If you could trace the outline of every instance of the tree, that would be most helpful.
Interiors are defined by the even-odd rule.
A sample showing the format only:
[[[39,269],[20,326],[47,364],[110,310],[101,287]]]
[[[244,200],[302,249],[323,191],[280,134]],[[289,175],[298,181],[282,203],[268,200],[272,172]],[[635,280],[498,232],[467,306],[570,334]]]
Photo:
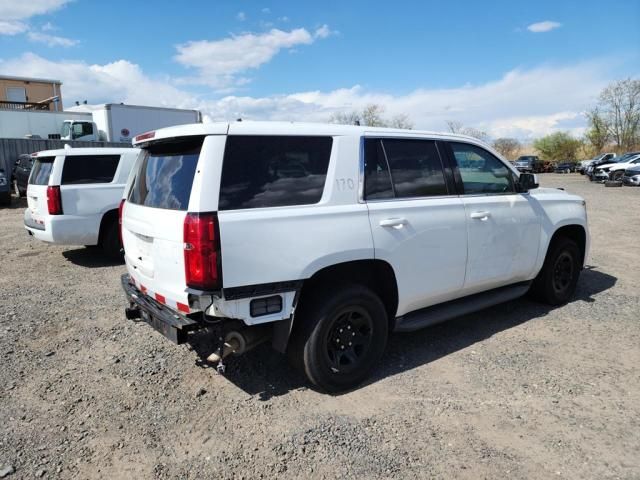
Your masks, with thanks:
[[[341,124],[346,125],[356,125],[361,123],[361,117],[359,112],[355,111],[349,112],[337,112],[331,115],[329,119],[329,123]]]
[[[393,128],[406,129],[413,129],[413,123],[410,119],[407,114],[400,114],[393,117],[389,122],[389,126]]]
[[[508,159],[513,159],[516,153],[521,147],[521,143],[517,139],[513,138],[497,138],[493,143],[494,149],[498,151],[501,155]]]
[[[585,114],[589,125],[589,127],[585,133],[585,139],[592,148],[595,154],[601,153],[607,143],[610,139],[610,134],[607,122],[600,111],[599,107],[595,107]]]
[[[473,127],[465,127],[460,121],[447,120],[446,123],[451,133],[464,135],[476,138],[484,142],[488,142],[490,139],[489,135],[484,131],[477,129]]]
[[[407,129],[413,129],[413,124],[408,115],[404,114],[397,115],[390,119],[384,117],[385,107],[378,104],[369,104],[361,111],[356,110],[349,112],[337,112],[331,115],[328,122],[333,123],[349,125],[359,125],[375,127],[387,127]]]
[[[385,109],[383,106],[376,104],[368,104],[363,110],[361,115],[362,117],[362,124],[367,126],[376,127],[384,127],[388,125],[383,116]]]
[[[533,146],[539,151],[544,160],[560,161],[576,159],[578,150],[581,148],[581,141],[572,137],[568,132],[557,132],[538,139],[533,142]]]
[[[601,92],[598,105],[602,113],[602,117],[607,126],[608,131],[619,150],[624,151],[632,149],[640,140],[640,81],[630,78],[612,83]]]

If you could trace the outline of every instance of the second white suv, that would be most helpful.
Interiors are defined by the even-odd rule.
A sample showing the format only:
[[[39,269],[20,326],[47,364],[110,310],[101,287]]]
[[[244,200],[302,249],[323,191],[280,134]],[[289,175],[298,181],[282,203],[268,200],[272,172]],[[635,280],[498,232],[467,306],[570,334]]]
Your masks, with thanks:
[[[34,162],[29,178],[27,190],[28,207],[24,213],[24,224],[29,234],[39,240],[55,244],[72,245],[101,246],[108,255],[115,257],[121,255],[121,244],[118,225],[118,207],[130,171],[140,153],[140,149],[128,148],[67,148],[57,150],[43,151],[33,154]]]
[[[489,147],[475,139],[457,135],[351,126],[261,122],[239,122],[179,126],[139,135],[134,142],[144,150],[125,191],[122,212],[122,235],[128,272],[122,281],[128,299],[127,318],[144,320],[178,344],[188,340],[190,330],[212,330],[211,359],[221,361],[229,352],[240,353],[269,338],[274,348],[288,356],[313,384],[327,391],[347,390],[362,381],[382,356],[391,331],[411,331],[521,296],[529,291],[552,306],[564,303],[572,297],[590,245],[584,199],[561,190],[537,188],[534,174],[521,174]]]

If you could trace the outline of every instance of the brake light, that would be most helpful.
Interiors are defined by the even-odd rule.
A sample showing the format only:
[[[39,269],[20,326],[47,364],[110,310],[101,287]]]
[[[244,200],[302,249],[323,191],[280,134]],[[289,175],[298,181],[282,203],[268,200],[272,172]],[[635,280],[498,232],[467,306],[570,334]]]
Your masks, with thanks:
[[[123,210],[124,209],[125,199],[121,199],[121,201],[119,205],[118,216],[118,220],[119,226],[118,224],[119,231],[119,235],[120,245],[123,246],[122,230]]]
[[[147,140],[152,139],[155,137],[155,131],[151,131],[138,135],[134,138],[134,142],[139,142],[143,140]]]
[[[220,268],[221,258],[220,251],[219,232],[216,213],[188,213],[185,218],[184,225],[184,254],[186,283],[188,287],[200,290],[215,290],[221,287],[221,277]]]
[[[59,215],[63,214],[61,197],[60,186],[48,186],[46,191],[48,211],[49,215]]]

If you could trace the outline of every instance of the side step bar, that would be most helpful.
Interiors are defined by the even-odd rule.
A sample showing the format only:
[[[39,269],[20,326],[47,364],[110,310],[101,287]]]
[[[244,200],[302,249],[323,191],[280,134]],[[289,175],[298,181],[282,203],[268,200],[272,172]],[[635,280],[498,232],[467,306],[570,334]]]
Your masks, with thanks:
[[[532,282],[528,281],[495,289],[437,305],[432,306],[412,312],[401,317],[396,318],[394,331],[399,332],[411,332],[440,323],[505,302],[515,299],[524,295],[529,289]]]

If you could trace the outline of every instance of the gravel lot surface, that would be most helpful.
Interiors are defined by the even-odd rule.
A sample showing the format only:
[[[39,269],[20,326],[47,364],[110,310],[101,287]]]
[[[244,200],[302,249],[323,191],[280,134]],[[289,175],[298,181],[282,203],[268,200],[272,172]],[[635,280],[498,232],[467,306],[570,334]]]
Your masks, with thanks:
[[[591,266],[583,272],[575,301],[553,311],[524,298],[412,334],[393,335],[386,358],[369,383],[352,392],[332,397],[309,389],[283,358],[265,345],[230,363],[226,377],[219,376],[201,360],[207,353],[202,344],[175,346],[147,326],[125,320],[119,278],[125,267],[105,261],[96,249],[50,246],[29,238],[22,227],[23,199],[0,211],[0,405],[0,478],[274,478],[566,478],[577,479],[640,478],[640,276],[638,188],[606,188],[577,175],[544,174],[540,176],[544,186],[562,186],[587,198],[592,237]]]

